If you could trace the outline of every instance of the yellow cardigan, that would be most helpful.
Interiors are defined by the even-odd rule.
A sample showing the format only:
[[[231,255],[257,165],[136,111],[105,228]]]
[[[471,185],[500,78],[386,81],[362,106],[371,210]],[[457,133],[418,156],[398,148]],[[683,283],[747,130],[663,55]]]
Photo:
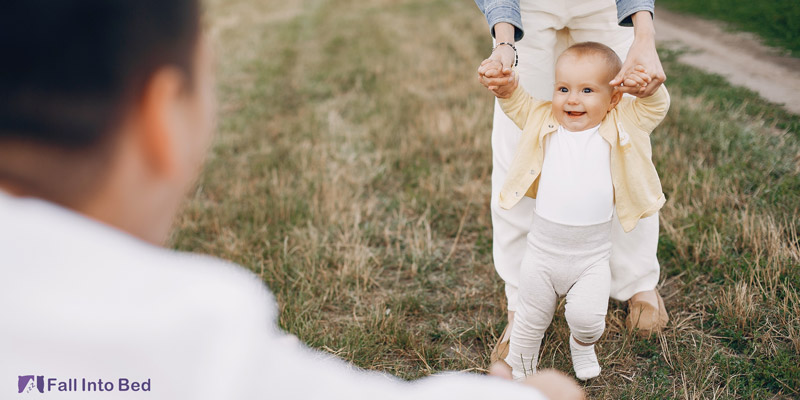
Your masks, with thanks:
[[[626,232],[633,230],[640,219],[654,214],[664,205],[665,199],[657,172],[651,158],[652,153],[649,135],[665,116],[669,108],[670,100],[666,87],[662,85],[652,96],[645,98],[632,98],[625,95],[618,105],[608,113],[601,123],[599,133],[611,146],[610,160],[616,210],[622,227]],[[526,93],[522,87],[518,87],[510,99],[500,99],[501,107],[523,132],[511,165],[499,196],[499,203],[502,208],[509,209],[516,205],[524,195],[536,198],[544,154],[543,147],[545,136],[558,130],[559,125],[553,115],[551,102],[536,100]]]

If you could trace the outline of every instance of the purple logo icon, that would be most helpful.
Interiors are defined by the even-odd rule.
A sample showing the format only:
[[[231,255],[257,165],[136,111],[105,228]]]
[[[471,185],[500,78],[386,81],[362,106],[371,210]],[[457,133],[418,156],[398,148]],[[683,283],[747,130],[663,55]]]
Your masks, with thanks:
[[[34,387],[41,393],[44,393],[44,376],[24,375],[18,377],[18,393],[23,393],[23,391],[27,393],[31,392]]]

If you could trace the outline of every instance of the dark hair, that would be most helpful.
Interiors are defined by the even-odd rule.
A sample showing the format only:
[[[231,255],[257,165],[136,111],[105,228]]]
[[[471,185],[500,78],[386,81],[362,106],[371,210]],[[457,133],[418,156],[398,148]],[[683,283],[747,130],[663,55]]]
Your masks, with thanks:
[[[131,103],[139,99],[146,82],[156,70],[167,65],[178,66],[189,78],[199,29],[199,6],[197,0],[5,0],[0,3],[0,97],[0,138],[20,139],[68,148],[84,148],[99,142],[115,127]]]
[[[574,54],[580,57],[584,56],[593,55],[603,58],[608,69],[609,80],[618,74],[622,66],[622,61],[613,49],[603,44],[596,42],[588,41],[574,44],[567,48],[558,58],[566,54]]]

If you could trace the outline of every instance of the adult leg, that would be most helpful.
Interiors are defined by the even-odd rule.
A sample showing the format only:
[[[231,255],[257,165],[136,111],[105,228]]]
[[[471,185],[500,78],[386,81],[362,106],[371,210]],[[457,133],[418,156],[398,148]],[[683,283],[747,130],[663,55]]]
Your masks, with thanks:
[[[493,158],[492,183],[492,191],[490,204],[493,230],[493,259],[496,271],[505,284],[505,292],[507,300],[508,323],[492,352],[490,358],[491,362],[504,359],[508,353],[508,346],[517,307],[520,267],[527,247],[525,237],[528,232],[535,207],[535,200],[525,197],[513,208],[509,210],[503,209],[499,206],[499,194],[513,156],[513,151],[521,133],[518,127],[496,105],[492,136]]]
[[[492,362],[504,359],[508,352],[508,342],[513,326],[514,314],[517,308],[520,266],[527,247],[526,240],[535,206],[535,200],[525,197],[511,210],[502,209],[499,205],[499,193],[514,155],[522,131],[505,115],[496,101],[492,137],[493,161],[492,179],[491,210],[493,229],[493,257],[496,270],[505,283],[505,290],[509,315],[509,323],[493,351],[491,357]],[[523,2],[523,24],[527,27],[525,39],[517,44],[520,61],[520,65],[516,71],[521,76],[521,85],[533,95],[545,99],[550,99],[552,94],[554,58],[553,51],[556,40],[556,31],[553,27],[554,21],[549,13],[531,10],[531,1]]]
[[[611,297],[621,300],[628,299],[628,315],[626,319],[626,327],[643,335],[649,335],[664,328],[668,322],[668,315],[663,300],[656,288],[659,277],[660,267],[656,257],[659,227],[658,213],[652,216],[640,220],[637,226],[633,231],[625,233],[619,223],[617,217],[612,227],[612,241],[613,245],[610,262],[612,278]]]

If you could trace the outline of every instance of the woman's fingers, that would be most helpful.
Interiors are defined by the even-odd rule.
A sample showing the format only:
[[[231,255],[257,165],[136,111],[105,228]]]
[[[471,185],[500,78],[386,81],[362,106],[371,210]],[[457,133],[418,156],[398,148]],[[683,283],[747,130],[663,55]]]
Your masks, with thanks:
[[[617,88],[622,92],[644,97],[648,96],[657,89],[658,85],[652,83],[657,81],[647,72],[643,66],[638,65],[628,72],[623,79],[623,85]]]
[[[484,74],[488,71],[493,69],[496,70],[501,71],[503,70],[503,66],[501,62],[497,60],[489,58],[483,61],[480,65],[478,69],[478,74]]]
[[[482,77],[482,81],[485,86],[501,86],[513,82],[514,79],[513,76],[509,76],[501,75],[500,77],[494,78],[487,76]]]
[[[653,78],[651,76],[642,66],[641,69],[637,69],[631,73],[638,76],[648,83],[652,81]]]
[[[477,71],[479,82],[496,96],[502,98],[507,98],[512,94],[517,85],[517,75],[509,68],[505,67],[500,60],[490,58],[482,61]]]
[[[514,74],[506,75],[500,74],[500,77],[492,78],[488,74],[486,75],[479,76],[479,80],[482,85],[491,90],[497,88],[510,85],[514,83],[515,79]]]
[[[630,74],[625,77],[624,82],[624,86],[632,87],[639,86],[644,86],[647,84],[642,77],[635,74]]]

